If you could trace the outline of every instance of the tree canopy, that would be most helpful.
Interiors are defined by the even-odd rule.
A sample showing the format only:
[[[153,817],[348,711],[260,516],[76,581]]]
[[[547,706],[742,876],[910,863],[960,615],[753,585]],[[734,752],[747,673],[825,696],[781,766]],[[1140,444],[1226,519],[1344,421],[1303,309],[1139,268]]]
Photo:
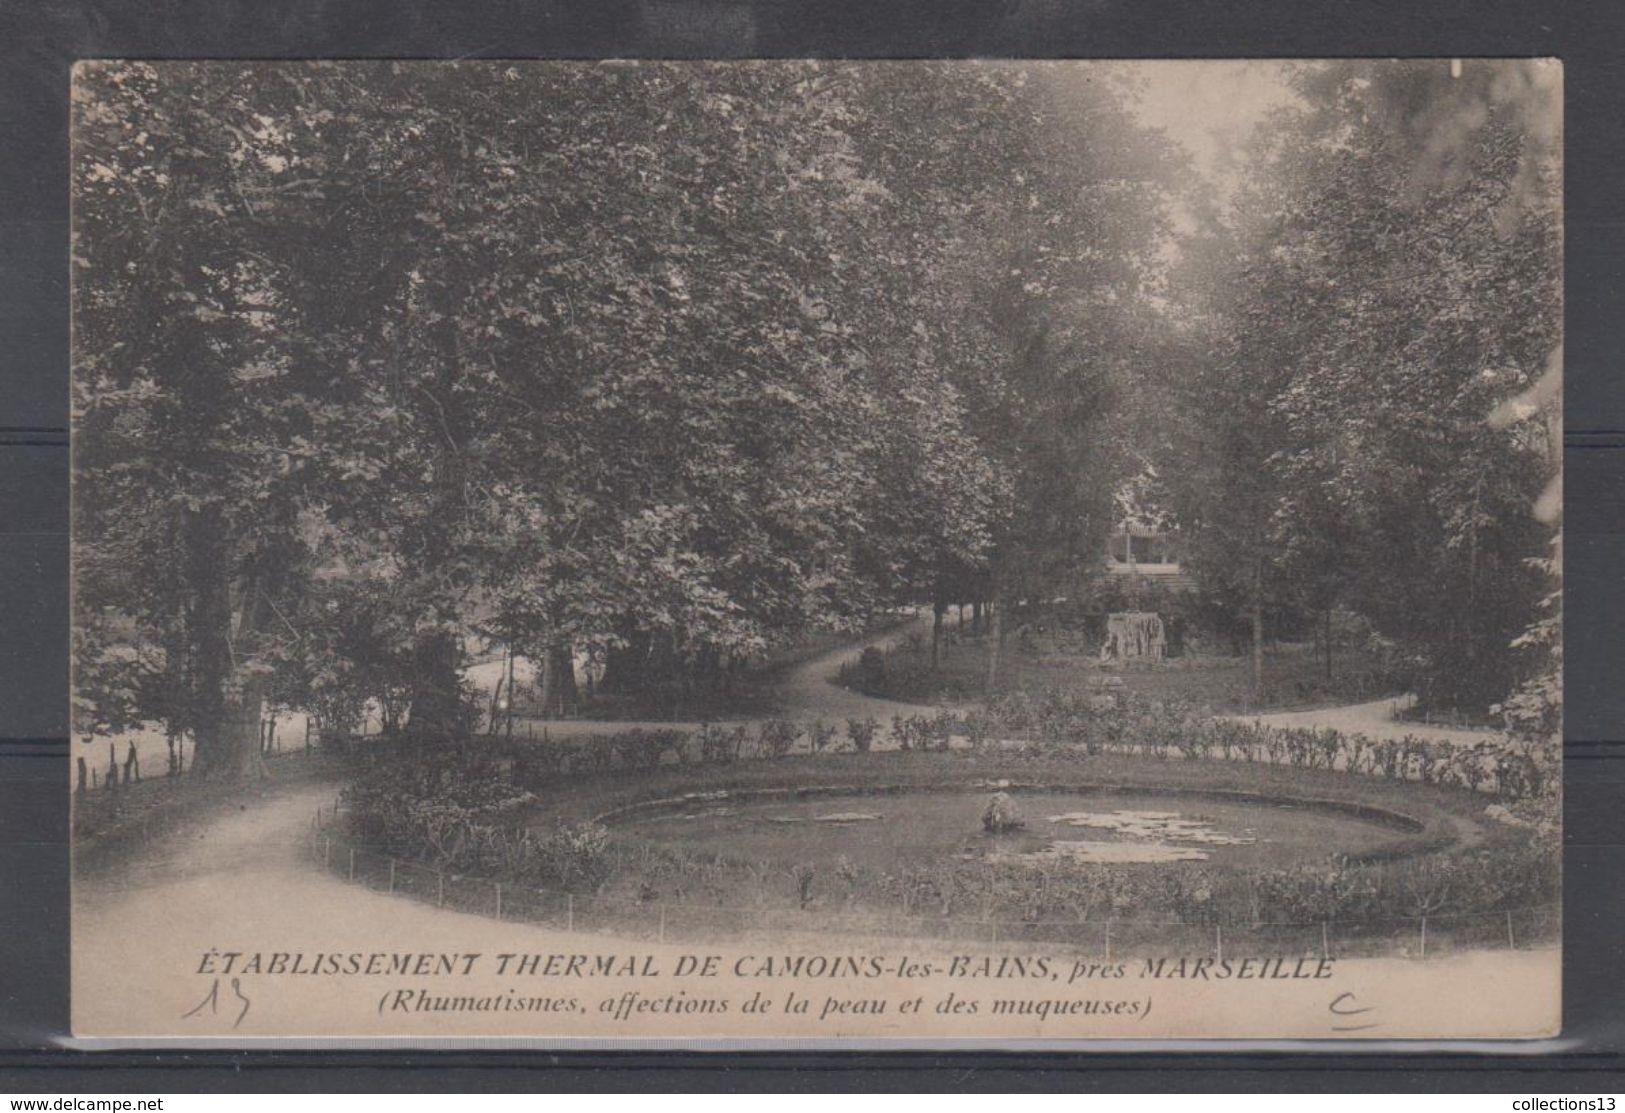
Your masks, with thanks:
[[[1151,476],[1206,596],[1249,615],[1260,647],[1267,620],[1351,610],[1393,648],[1425,701],[1478,710],[1508,695],[1538,719],[1555,642],[1550,529],[1529,510],[1558,467],[1554,411],[1560,300],[1555,74],[1541,63],[1323,63],[1292,68],[1293,101],[1254,130],[1234,195],[1219,197],[1169,139],[1144,126],[1122,74],[1054,63],[809,63],[82,63],[74,82],[74,463],[76,730],[92,734],[154,717],[197,737],[197,770],[234,776],[254,768],[257,719],[266,700],[307,709],[341,730],[375,699],[391,726],[455,733],[471,713],[459,676],[466,635],[482,632],[543,663],[545,700],[566,708],[578,653],[603,662],[605,686],[717,685],[737,661],[813,628],[853,626],[896,604],[1016,601],[1069,592],[1099,563],[1125,480]]]
[[[1558,446],[1542,424],[1490,422],[1497,407],[1532,390],[1554,364],[1562,332],[1554,68],[1541,62],[1302,65],[1292,79],[1302,99],[1259,130],[1234,209],[1192,239],[1176,287],[1186,306],[1190,355],[1176,389],[1185,406],[1178,469],[1182,522],[1205,580],[1259,605],[1350,608],[1394,643],[1422,700],[1436,708],[1481,712],[1510,689],[1524,666],[1507,648],[1531,620],[1546,592],[1547,531],[1532,510],[1558,463]]]
[[[1061,87],[1025,65],[779,64],[85,64],[75,87],[75,482],[79,730],[156,715],[198,736],[198,768],[238,773],[254,761],[243,725],[273,696],[342,717],[369,697],[402,707],[424,729],[455,729],[462,634],[475,625],[540,658],[591,650],[609,663],[605,684],[675,676],[697,684],[770,641],[916,599],[990,597],[999,581],[1029,589],[1088,558],[1114,478],[1100,428],[1117,379],[1129,373],[1166,190],[1156,142],[1135,126],[1117,87]]]

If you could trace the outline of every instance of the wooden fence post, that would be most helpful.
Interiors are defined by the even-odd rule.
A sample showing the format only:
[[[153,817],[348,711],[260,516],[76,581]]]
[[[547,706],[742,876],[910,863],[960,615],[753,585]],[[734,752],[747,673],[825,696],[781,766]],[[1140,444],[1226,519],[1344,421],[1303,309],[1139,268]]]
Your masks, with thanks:
[[[353,881],[355,877],[355,847],[349,848],[348,863],[348,879]]]
[[[500,883],[495,883],[495,917],[499,922],[502,918],[502,887]]]
[[[396,862],[392,857],[389,863],[389,869],[388,892],[392,894],[395,890]]]
[[[567,930],[574,931],[574,925],[573,894],[567,894]]]
[[[1506,912],[1506,923],[1509,948],[1516,949],[1516,941],[1513,924],[1512,912],[1509,908]]]
[[[1322,920],[1321,926],[1323,959],[1329,959],[1329,938],[1328,923]]]
[[[1223,958],[1222,929],[1221,925],[1215,924],[1215,958],[1216,962],[1222,962]]]
[[[1424,914],[1420,921],[1420,952],[1419,957],[1424,960],[1426,956],[1427,934],[1427,918]]]
[[[1105,961],[1110,963],[1112,956],[1111,930],[1111,923],[1108,919],[1104,925],[1104,933]]]
[[[658,941],[663,943],[665,939],[666,923],[666,909],[663,902],[659,907],[659,916]]]

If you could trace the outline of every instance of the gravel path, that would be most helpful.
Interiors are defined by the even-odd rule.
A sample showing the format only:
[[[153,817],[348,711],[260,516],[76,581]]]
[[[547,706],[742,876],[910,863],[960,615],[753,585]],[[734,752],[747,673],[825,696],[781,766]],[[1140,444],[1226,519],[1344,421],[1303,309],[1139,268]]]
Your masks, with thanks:
[[[787,670],[777,686],[780,699],[787,710],[787,717],[806,720],[820,718],[839,724],[847,718],[875,717],[884,724],[894,715],[936,714],[940,708],[877,698],[847,689],[830,682],[843,664],[856,662],[865,646],[899,643],[912,633],[929,634],[932,622],[928,613],[885,635],[838,648]]]
[[[875,717],[884,727],[894,715],[937,714],[939,708],[872,697],[831,683],[842,664],[856,660],[867,645],[890,645],[915,632],[929,633],[931,620],[928,614],[879,636],[867,637],[836,648],[784,669],[772,684],[783,718],[801,721],[820,719],[843,729],[846,718]],[[528,725],[539,736],[544,726],[551,735],[576,737],[612,734],[632,729],[698,729],[699,721],[574,719],[545,723],[539,721],[516,725],[516,732],[523,733]],[[717,720],[715,725],[728,726],[758,721],[754,719]],[[497,674],[495,664],[486,670],[493,685]]]
[[[1395,715],[1408,705],[1408,696],[1358,704],[1298,711],[1268,713],[1255,715],[1231,715],[1224,718],[1282,728],[1334,729],[1348,734],[1361,734],[1377,740],[1398,740],[1408,736],[1431,741],[1472,744],[1492,736],[1494,732],[1484,729],[1440,726],[1399,719]]]

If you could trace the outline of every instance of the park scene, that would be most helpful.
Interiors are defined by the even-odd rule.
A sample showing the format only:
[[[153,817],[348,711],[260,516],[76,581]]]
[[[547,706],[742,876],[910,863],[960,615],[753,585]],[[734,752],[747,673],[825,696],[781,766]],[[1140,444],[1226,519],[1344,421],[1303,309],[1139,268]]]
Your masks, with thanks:
[[[181,924],[231,923],[467,925],[639,941],[898,939],[1102,957],[1247,953],[1416,962],[1557,953],[1561,760],[1561,71],[1538,60],[1393,62],[82,63],[74,84],[73,792],[77,946],[99,955]]]

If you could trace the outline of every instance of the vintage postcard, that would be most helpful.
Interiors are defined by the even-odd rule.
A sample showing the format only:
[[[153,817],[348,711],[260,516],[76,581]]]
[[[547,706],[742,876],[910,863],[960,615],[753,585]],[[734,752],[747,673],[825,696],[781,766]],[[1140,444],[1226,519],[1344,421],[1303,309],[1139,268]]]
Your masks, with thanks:
[[[84,62],[74,71],[73,126],[73,1030],[79,1038],[195,1041],[348,1038],[833,1042],[1543,1038],[1560,1031],[1561,66],[1547,59],[1255,62]]]

